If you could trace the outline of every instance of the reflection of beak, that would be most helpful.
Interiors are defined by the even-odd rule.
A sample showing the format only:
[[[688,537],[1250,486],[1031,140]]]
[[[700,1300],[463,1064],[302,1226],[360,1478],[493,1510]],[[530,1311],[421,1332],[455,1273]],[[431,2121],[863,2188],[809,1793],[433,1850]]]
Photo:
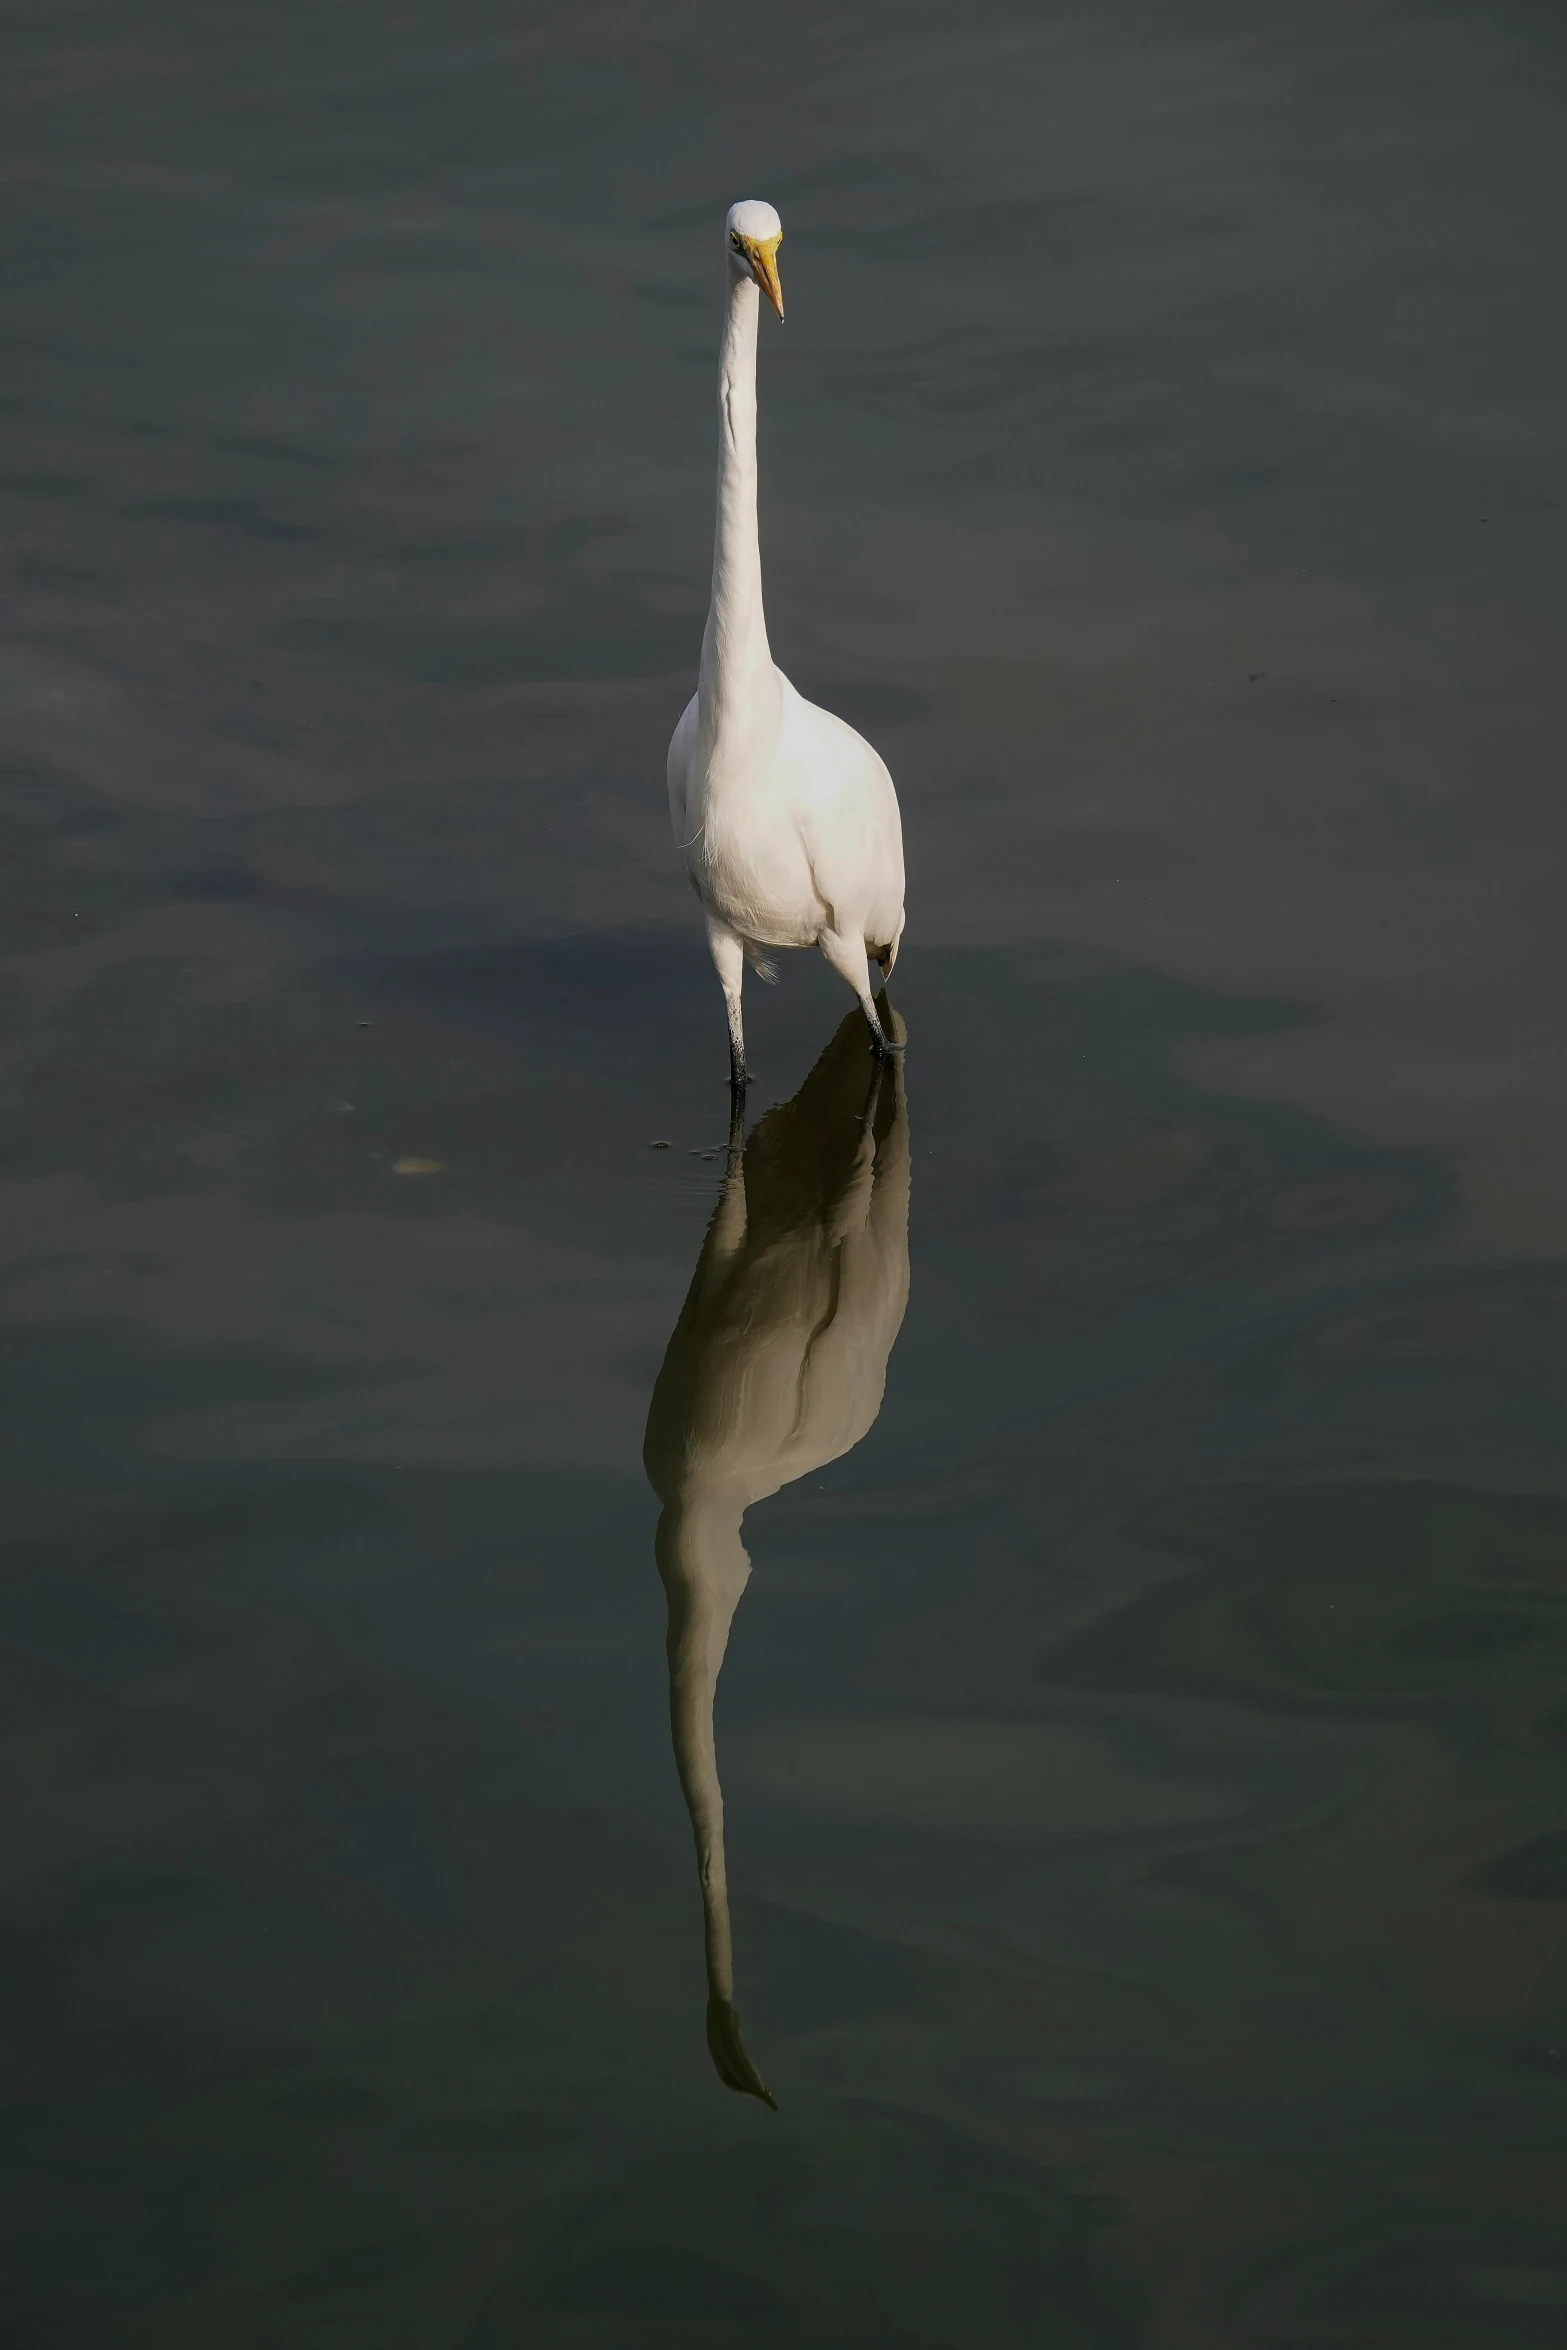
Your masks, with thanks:
[[[759,2073],[744,2044],[736,2011],[732,2003],[714,1996],[709,1999],[706,2024],[709,2049],[720,2077],[731,2090],[754,2095],[776,2112],[777,2102]]]
[[[776,258],[778,240],[774,240],[770,245],[753,247],[749,256],[754,276],[782,323],[785,316]]]

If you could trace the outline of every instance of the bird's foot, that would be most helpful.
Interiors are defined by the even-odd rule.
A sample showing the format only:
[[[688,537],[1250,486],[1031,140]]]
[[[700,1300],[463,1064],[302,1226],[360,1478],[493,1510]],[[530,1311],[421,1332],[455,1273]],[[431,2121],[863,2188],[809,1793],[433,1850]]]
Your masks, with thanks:
[[[873,1049],[879,1061],[884,1062],[902,1053],[905,1048],[904,1042],[895,1032],[900,1025],[883,989],[879,1003],[866,996],[861,998],[861,1006],[870,1032]]]

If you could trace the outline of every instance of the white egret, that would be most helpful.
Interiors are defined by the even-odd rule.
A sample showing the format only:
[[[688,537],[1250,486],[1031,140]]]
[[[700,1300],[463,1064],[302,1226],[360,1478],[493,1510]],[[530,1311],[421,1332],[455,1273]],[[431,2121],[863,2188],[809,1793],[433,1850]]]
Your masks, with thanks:
[[[910,1159],[903,1073],[867,1067],[857,1016],[839,1029],[795,1098],[765,1114],[742,1152],[738,1094],[726,1182],[650,1401],[643,1462],[662,1505],[654,1551],[667,1596],[670,1711],[675,1757],[695,1836],[703,1904],[709,2049],[726,2085],[774,2102],[744,2045],[736,2008],[713,1701],[732,1620],[751,1571],[740,1528],[747,1507],[848,1451],[864,1437],[880,1410],[888,1362],[907,1304]]]
[[[729,294],[719,371],[719,472],[712,591],[701,654],[698,689],[675,728],[667,763],[673,833],[706,914],[708,941],[727,1004],[733,1085],[747,1084],[741,1002],[744,961],[773,977],[763,949],[816,945],[857,996],[879,1055],[899,1049],[883,1028],[870,990],[869,959],[877,961],[884,981],[895,961],[904,924],[904,871],[900,814],[892,779],[878,753],[844,722],[803,699],[773,663],[764,617],[757,515],[756,350],[760,294],[784,317],[777,259],[782,224],[772,205],[749,199],[731,207],[726,224]]]

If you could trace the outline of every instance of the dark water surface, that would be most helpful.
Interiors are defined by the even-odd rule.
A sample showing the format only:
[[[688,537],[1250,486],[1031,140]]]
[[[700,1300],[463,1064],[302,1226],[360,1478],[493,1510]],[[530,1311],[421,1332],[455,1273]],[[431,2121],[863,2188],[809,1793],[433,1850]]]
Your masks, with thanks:
[[[724,2350],[1556,2344],[1567,2335],[1567,818],[1562,807],[1565,20],[1533,0],[802,7],[11,0],[0,16],[3,1044],[3,2327],[8,2350]],[[726,1172],[722,1007],[667,839],[661,764],[705,611],[722,211],[753,192],[781,207],[789,325],[762,338],[763,547],[778,658],[885,750],[910,836],[906,1093],[859,1110],[838,1062],[746,1158],[754,1297],[854,1295],[848,1232],[908,1142],[910,1287],[854,1359],[887,1400],[864,1441],[758,1503],[718,1708],[739,2013],[779,2112],[722,2087],[703,2041],[702,1911],[671,1741],[643,1422]],[[846,1008],[820,964],[789,957],[780,992],[750,991],[756,1117],[796,1094]],[[721,1344],[688,1310],[687,1410]]]

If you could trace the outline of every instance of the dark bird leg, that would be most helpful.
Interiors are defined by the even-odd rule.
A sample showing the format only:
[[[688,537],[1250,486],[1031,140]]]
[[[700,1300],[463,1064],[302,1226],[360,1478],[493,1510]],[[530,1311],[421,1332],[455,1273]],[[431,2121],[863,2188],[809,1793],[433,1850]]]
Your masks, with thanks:
[[[726,1153],[726,1178],[738,1173],[743,1161],[745,1138],[745,1084],[731,1084],[730,1122]]]
[[[818,942],[825,959],[846,982],[857,997],[869,1027],[874,1050],[882,1059],[903,1049],[884,1029],[870,991],[869,965],[863,937],[847,937],[835,932],[823,931]]]
[[[906,1038],[899,1032],[902,1025],[894,1011],[884,985],[877,998],[877,1007],[883,1032],[887,1040],[885,1059],[902,1054],[906,1048]]]
[[[744,950],[739,936],[710,914],[707,927],[710,952],[724,992],[730,1048],[730,1082],[732,1091],[742,1094],[750,1081],[745,1054],[741,1000],[744,970]]]

